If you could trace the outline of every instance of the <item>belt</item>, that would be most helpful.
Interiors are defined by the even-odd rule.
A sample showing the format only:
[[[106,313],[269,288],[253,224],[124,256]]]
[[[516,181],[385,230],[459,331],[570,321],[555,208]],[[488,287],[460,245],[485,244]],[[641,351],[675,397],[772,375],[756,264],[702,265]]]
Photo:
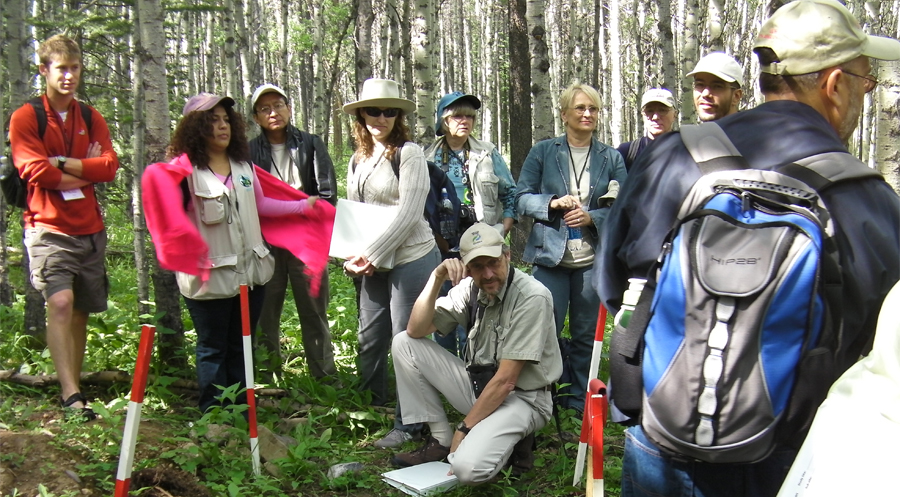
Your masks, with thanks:
[[[550,391],[551,389],[551,385],[546,385],[546,386],[535,389],[526,390],[515,386],[514,390],[522,392],[528,392],[537,391],[535,392]]]

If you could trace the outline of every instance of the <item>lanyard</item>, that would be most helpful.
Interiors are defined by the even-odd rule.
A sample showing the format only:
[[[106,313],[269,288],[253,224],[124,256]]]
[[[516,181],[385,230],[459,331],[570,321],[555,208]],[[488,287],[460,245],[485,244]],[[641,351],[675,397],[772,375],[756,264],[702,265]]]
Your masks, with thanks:
[[[580,174],[577,170],[571,148],[567,139],[566,144],[568,149],[570,161],[576,182],[576,189],[579,201],[581,201],[581,197],[580,184],[583,178],[584,172],[586,171],[590,158],[593,142],[591,140]]]

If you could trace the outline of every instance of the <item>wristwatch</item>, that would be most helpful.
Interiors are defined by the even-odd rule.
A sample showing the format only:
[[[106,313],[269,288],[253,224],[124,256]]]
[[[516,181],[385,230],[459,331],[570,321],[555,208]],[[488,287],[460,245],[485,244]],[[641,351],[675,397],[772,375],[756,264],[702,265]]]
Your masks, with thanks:
[[[465,435],[468,435],[471,429],[471,428],[467,427],[464,420],[457,425],[456,430],[461,432]]]
[[[56,158],[58,162],[57,163],[57,168],[62,171],[65,172],[64,170],[67,159],[67,157],[63,156],[57,156]]]

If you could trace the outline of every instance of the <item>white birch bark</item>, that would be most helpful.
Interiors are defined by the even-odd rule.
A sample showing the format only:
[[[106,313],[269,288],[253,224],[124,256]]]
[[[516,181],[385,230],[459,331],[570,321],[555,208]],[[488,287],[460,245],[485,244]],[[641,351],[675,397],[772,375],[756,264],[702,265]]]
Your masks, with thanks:
[[[545,1],[541,0],[526,0],[526,14],[529,38],[529,48],[531,60],[531,88],[533,107],[533,141],[535,142],[553,137],[554,131],[553,121],[556,117],[554,111],[553,98],[550,94],[550,62],[548,58],[546,38],[547,33],[544,24]]]

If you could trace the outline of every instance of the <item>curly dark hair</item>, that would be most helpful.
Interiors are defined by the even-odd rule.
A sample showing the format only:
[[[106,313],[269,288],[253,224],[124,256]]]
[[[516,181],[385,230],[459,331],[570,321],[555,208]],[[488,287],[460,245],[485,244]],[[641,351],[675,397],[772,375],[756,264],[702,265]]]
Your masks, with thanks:
[[[356,109],[356,118],[353,128],[353,134],[357,145],[358,159],[361,160],[371,157],[374,149],[374,139],[365,124],[365,118],[362,114],[362,109]],[[395,152],[401,148],[409,140],[409,129],[406,124],[405,113],[401,108],[395,120],[394,126],[385,143],[386,152],[385,156],[388,160],[392,160]]]
[[[167,159],[171,159],[183,153],[187,154],[192,164],[198,167],[208,167],[209,159],[204,138],[211,138],[213,134],[213,128],[212,109],[205,111],[194,111],[183,117],[176,128],[167,150]],[[249,146],[246,137],[246,125],[241,115],[230,106],[223,106],[225,110],[231,126],[231,139],[226,151],[231,159],[238,161],[250,162]]]

